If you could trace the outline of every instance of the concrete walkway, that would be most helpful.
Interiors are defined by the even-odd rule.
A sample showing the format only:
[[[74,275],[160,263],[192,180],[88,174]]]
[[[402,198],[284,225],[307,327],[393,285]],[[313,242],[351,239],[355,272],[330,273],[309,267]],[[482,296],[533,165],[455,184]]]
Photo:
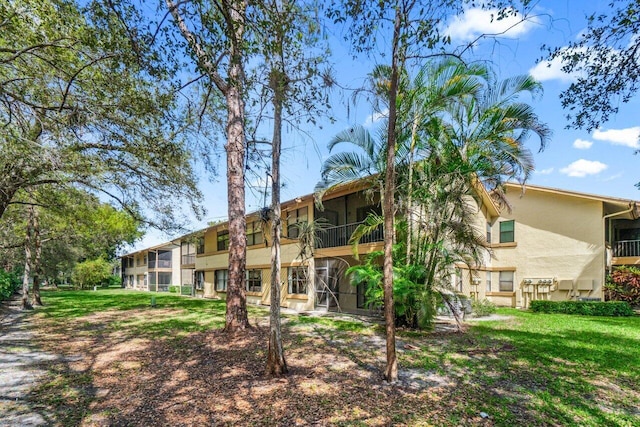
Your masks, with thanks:
[[[46,366],[59,358],[55,355],[46,353],[40,350],[32,338],[32,311],[23,311],[20,307],[20,295],[16,295],[14,299],[0,303],[0,426],[32,426],[53,425],[57,424],[51,412],[34,400],[31,392],[46,375]]]

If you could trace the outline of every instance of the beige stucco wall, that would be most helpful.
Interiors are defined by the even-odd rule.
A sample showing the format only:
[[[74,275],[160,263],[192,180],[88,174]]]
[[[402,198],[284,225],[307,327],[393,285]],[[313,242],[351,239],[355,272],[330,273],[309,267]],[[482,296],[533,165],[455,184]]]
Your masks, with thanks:
[[[181,271],[180,267],[181,261],[181,250],[180,246],[172,249],[172,269],[171,267],[172,277],[171,284],[175,286],[181,286]]]
[[[282,306],[300,311],[312,310],[314,305],[313,278],[310,282],[307,295],[287,295],[288,285],[287,267],[300,265],[301,261],[298,257],[299,247],[295,242],[285,240],[281,246],[281,282]],[[262,269],[262,292],[258,293],[247,292],[247,304],[262,305],[270,305],[270,275],[271,249],[263,244],[250,246],[247,251],[247,269]],[[226,292],[215,292],[215,270],[228,269],[228,251],[222,251],[211,254],[198,255],[196,258],[195,269],[205,271],[205,278],[203,296],[207,298],[226,298]],[[313,260],[308,260],[309,265],[313,265]]]
[[[515,306],[527,306],[531,295],[523,291],[523,280],[529,278],[552,278],[556,280],[549,293],[538,295],[538,299],[562,300],[569,298],[569,291],[557,289],[559,281],[569,280],[576,284],[593,284],[593,290],[589,292],[585,290],[575,291],[576,296],[602,297],[602,284],[604,276],[605,249],[604,244],[604,229],[602,221],[602,202],[550,192],[528,189],[521,198],[519,191],[511,191],[507,196],[512,206],[512,212],[503,212],[502,216],[493,225],[494,242],[499,242],[499,221],[515,219],[515,245],[499,246],[493,248],[495,257],[492,261],[492,270],[497,271],[504,269],[514,268]],[[498,290],[498,274],[494,274],[492,282],[494,289]]]

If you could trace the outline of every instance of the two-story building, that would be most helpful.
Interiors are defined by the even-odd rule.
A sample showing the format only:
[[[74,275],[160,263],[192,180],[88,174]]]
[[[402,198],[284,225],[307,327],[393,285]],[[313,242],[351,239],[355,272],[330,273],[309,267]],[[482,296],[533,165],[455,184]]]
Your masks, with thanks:
[[[169,242],[125,255],[121,257],[121,261],[122,283],[125,288],[163,292],[168,292],[171,285],[177,285],[181,283],[179,264],[180,245],[173,242]]]
[[[458,265],[452,281],[453,289],[472,298],[488,299],[501,306],[526,307],[535,299],[562,300],[584,298],[602,299],[606,273],[613,265],[640,264],[640,211],[634,201],[529,185],[525,187],[508,183],[506,196],[511,209],[496,207],[488,193],[479,188],[481,204],[476,204],[475,222],[477,230],[486,235],[489,249],[480,265],[468,266]],[[282,203],[283,233],[281,255],[282,262],[281,305],[298,311],[333,310],[365,314],[372,313],[365,303],[364,287],[351,285],[345,274],[347,267],[363,261],[355,259],[349,240],[354,230],[370,212],[380,212],[379,200],[367,192],[364,182],[341,185],[324,196],[322,209],[318,209],[311,194]],[[131,288],[167,291],[169,285],[180,285],[182,294],[208,298],[226,298],[229,236],[227,223],[220,223],[168,243],[123,256],[122,261],[124,283]],[[247,247],[246,292],[248,304],[268,305],[270,300],[270,229],[259,211],[247,216]],[[382,248],[382,229],[365,237],[357,248],[361,255]]]

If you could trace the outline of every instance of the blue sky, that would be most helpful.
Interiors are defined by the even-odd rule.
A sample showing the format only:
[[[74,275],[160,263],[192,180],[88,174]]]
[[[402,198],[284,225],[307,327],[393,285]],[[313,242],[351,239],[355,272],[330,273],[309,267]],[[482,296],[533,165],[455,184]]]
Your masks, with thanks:
[[[568,123],[559,101],[559,93],[570,85],[572,77],[561,72],[559,63],[536,63],[544,54],[540,49],[542,45],[563,46],[576,39],[586,26],[585,16],[596,11],[607,10],[609,1],[538,1],[530,13],[537,17],[512,28],[498,38],[479,42],[467,56],[468,60],[492,61],[500,78],[529,72],[544,85],[543,97],[530,100],[537,114],[554,132],[546,149],[538,154],[539,141],[533,138],[528,143],[535,156],[536,170],[528,183],[544,186],[631,199],[640,200],[640,191],[634,185],[640,178],[640,158],[633,153],[639,148],[640,122],[638,114],[640,102],[637,96],[627,104],[620,104],[620,112],[599,129],[593,131],[566,129]],[[351,94],[334,90],[332,94],[333,116],[336,122],[320,121],[321,127],[309,125],[303,132],[290,132],[285,135],[282,164],[283,184],[282,201],[311,193],[319,177],[320,164],[327,155],[326,144],[337,132],[354,124],[364,124],[373,128],[377,123],[371,120],[373,109],[363,101],[346,109],[345,105],[351,98]],[[465,14],[441,23],[452,38],[453,46],[467,43],[481,33],[499,33],[512,26],[515,21],[505,20],[491,23],[491,12],[468,8]],[[338,30],[331,40],[335,75],[342,86],[361,87],[373,64],[365,59],[353,59]],[[194,230],[205,227],[208,220],[226,220],[225,159],[221,157],[218,177],[211,181],[203,175],[200,185],[205,195],[206,219],[192,224]],[[248,213],[263,207],[264,197],[259,191],[265,187],[265,176],[248,176],[247,205]],[[139,249],[165,241],[171,237],[151,230],[134,248]],[[266,130],[264,135],[267,139],[271,132]]]

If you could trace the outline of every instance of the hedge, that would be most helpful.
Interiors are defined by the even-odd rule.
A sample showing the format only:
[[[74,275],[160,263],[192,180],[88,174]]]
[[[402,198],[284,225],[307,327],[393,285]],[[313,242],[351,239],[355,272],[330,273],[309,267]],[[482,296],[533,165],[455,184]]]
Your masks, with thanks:
[[[627,302],[615,301],[602,302],[598,301],[557,301],[537,300],[530,303],[530,310],[539,313],[555,313],[600,316],[634,316],[634,311]]]

